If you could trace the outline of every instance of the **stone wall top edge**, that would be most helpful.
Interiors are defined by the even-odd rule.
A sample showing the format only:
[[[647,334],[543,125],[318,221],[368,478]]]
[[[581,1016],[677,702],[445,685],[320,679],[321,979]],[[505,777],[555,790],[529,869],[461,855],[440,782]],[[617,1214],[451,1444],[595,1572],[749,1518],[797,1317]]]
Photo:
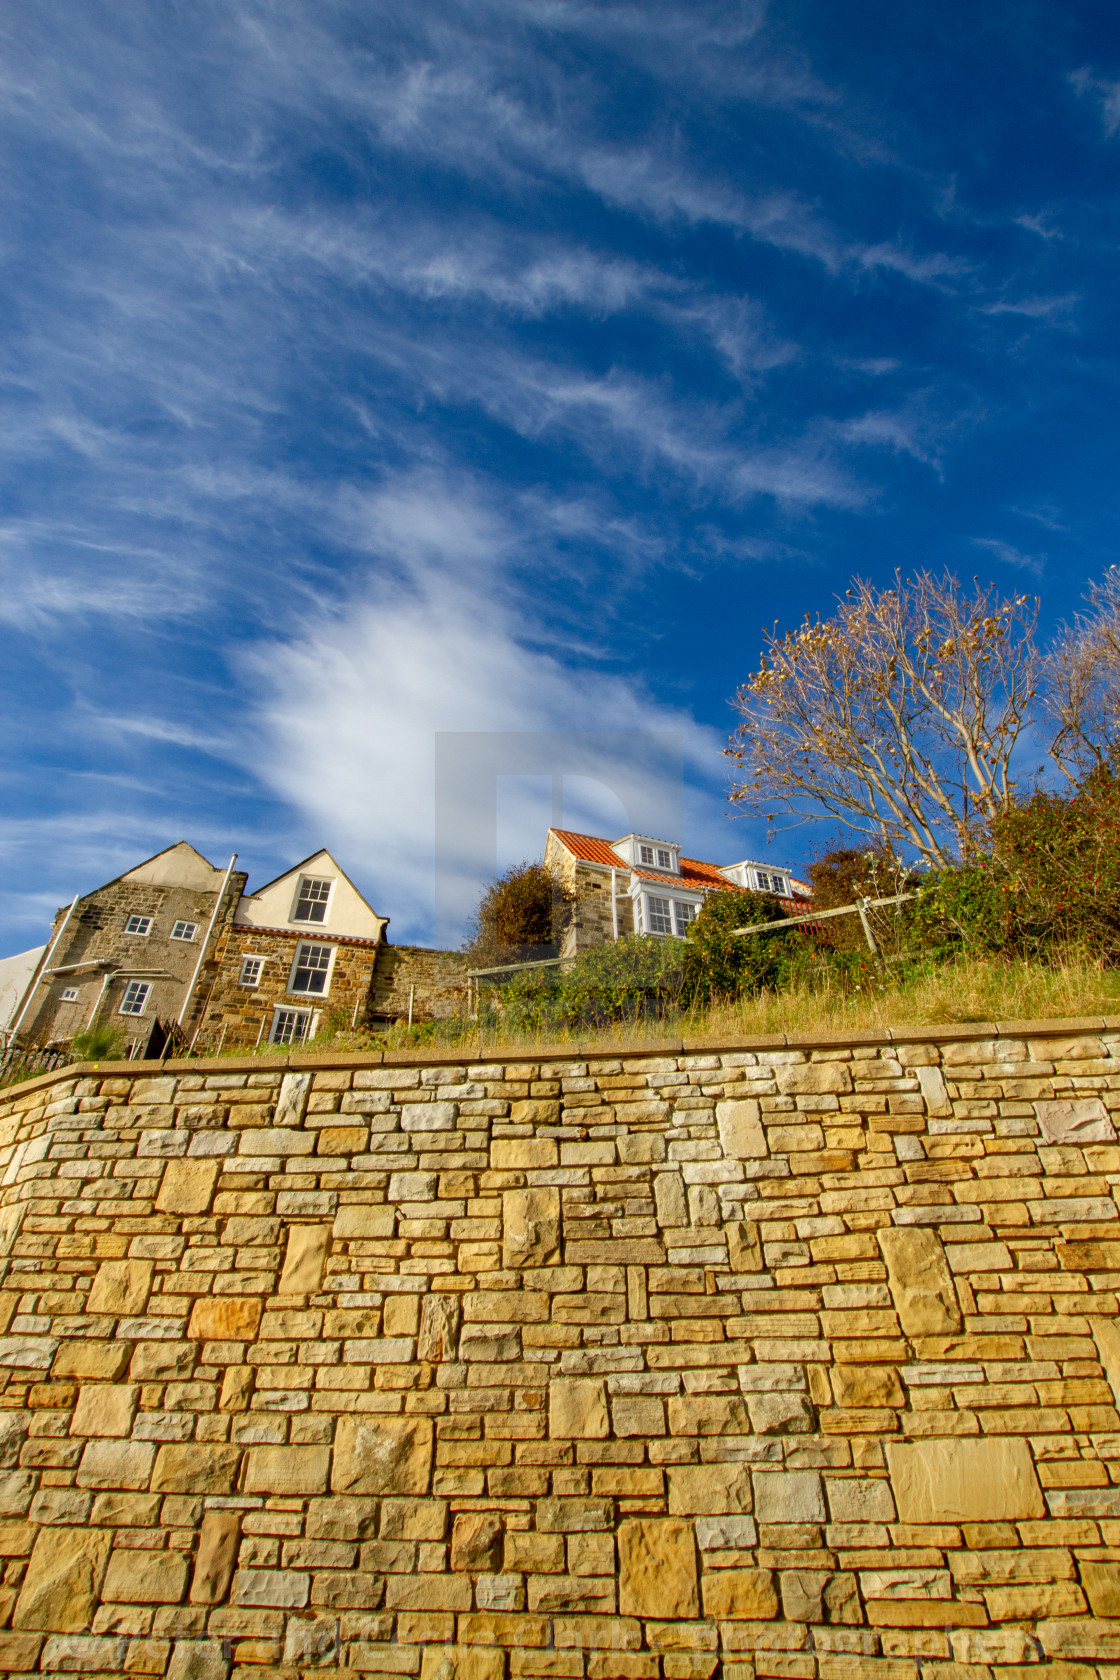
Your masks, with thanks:
[[[737,1037],[668,1039],[655,1042],[637,1040],[608,1045],[571,1043],[551,1046],[500,1046],[464,1047],[448,1050],[296,1054],[280,1056],[86,1062],[71,1064],[0,1089],[0,1102],[76,1078],[133,1076],[146,1079],[156,1073],[278,1071],[363,1068],[381,1066],[418,1067],[503,1062],[595,1060],[716,1052],[734,1053],[777,1048],[804,1049],[915,1043],[950,1043],[1007,1038],[1075,1036],[1106,1031],[1120,1031],[1120,1016],[1085,1017],[913,1025],[808,1034],[745,1035]]]

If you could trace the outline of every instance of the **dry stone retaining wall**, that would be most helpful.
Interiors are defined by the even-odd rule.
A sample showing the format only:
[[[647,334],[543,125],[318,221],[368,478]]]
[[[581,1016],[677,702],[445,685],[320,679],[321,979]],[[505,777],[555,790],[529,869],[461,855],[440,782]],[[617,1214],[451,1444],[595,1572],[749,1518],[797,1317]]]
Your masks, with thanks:
[[[168,1676],[173,1680],[330,1673],[451,1680],[708,1680],[708,1676],[976,1680],[1120,1678],[1120,1224],[1117,1217],[1120,1021],[764,1043],[462,1062],[381,1057],[72,1069],[1,1094],[0,1116],[0,1671]]]

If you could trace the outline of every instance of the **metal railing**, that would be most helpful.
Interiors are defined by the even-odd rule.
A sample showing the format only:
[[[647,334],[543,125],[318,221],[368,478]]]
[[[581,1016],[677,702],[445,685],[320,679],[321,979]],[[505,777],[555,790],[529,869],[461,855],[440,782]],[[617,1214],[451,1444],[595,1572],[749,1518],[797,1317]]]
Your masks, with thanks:
[[[883,907],[898,905],[915,899],[919,896],[916,891],[873,899],[859,899],[850,905],[731,930],[731,937],[740,937],[767,931],[786,929],[794,926],[815,924],[828,919],[851,915],[859,915],[870,952],[877,957],[879,950],[867,911]]]

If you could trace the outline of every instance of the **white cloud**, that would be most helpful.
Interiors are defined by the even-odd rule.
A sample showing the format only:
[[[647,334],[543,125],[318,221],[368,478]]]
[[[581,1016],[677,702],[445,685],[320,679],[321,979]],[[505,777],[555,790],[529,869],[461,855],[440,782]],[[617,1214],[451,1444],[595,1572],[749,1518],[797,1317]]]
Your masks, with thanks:
[[[719,775],[721,742],[678,709],[657,703],[636,683],[594,667],[568,665],[543,648],[548,629],[503,575],[525,539],[469,491],[428,483],[400,483],[365,503],[369,548],[383,560],[376,580],[341,613],[322,617],[299,636],[259,646],[246,657],[245,674],[256,690],[256,765],[267,787],[300,811],[309,830],[340,850],[394,921],[394,933],[430,933],[433,897],[435,736],[442,732],[684,731],[689,761],[707,777]],[[470,890],[496,863],[464,841],[451,891]],[[603,754],[603,775],[634,787],[642,767],[608,746]]]
[[[982,538],[972,538],[973,545],[988,552],[996,561],[1019,570],[1023,570],[1040,579],[1045,570],[1048,558],[1047,553],[1029,554],[1000,539]]]
[[[1120,81],[1111,81],[1094,76],[1089,69],[1084,67],[1070,73],[1069,82],[1081,96],[1091,98],[1097,103],[1100,117],[1106,136],[1112,138],[1120,129]]]

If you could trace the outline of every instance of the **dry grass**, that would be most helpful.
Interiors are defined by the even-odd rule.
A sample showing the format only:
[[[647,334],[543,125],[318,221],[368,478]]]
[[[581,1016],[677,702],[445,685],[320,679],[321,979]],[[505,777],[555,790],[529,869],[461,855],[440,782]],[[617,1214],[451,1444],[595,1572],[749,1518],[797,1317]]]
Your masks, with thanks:
[[[892,984],[889,967],[882,982],[871,979],[866,990],[844,993],[838,987],[803,985],[703,1010],[683,1012],[663,1021],[623,1021],[606,1028],[541,1033],[480,1032],[476,1022],[447,1021],[428,1028],[395,1027],[378,1034],[344,1034],[317,1040],[306,1048],[316,1051],[417,1050],[495,1052],[505,1048],[520,1051],[567,1044],[608,1048],[613,1044],[647,1043],[651,1049],[670,1039],[732,1039],[784,1034],[810,1038],[828,1033],[909,1026],[1120,1015],[1120,970],[1076,956],[1049,964],[964,958]]]

